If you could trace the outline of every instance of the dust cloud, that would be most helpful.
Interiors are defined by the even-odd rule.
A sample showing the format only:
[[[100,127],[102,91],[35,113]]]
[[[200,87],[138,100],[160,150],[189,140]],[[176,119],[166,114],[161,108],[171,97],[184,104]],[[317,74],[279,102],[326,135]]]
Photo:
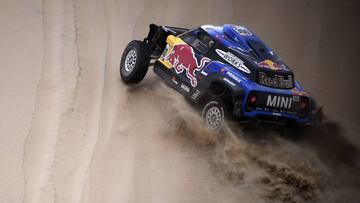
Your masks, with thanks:
[[[293,129],[282,126],[270,126],[258,124],[251,126],[240,126],[229,121],[221,135],[212,134],[205,129],[198,114],[184,99],[173,93],[171,89],[159,84],[155,85],[155,89],[148,89],[150,83],[144,87],[130,88],[128,96],[132,98],[126,106],[135,105],[134,109],[130,110],[127,116],[138,121],[143,119],[145,109],[138,109],[138,103],[132,103],[141,100],[137,95],[146,95],[145,103],[155,103],[161,106],[151,110],[156,112],[149,113],[156,123],[151,124],[152,128],[156,126],[162,128],[160,132],[154,133],[148,132],[143,136],[160,136],[164,138],[174,136],[188,143],[190,153],[197,153],[211,170],[206,172],[215,177],[221,187],[229,187],[238,189],[235,193],[229,193],[223,200],[230,202],[235,202],[246,197],[246,202],[357,202],[360,197],[356,192],[359,188],[360,184],[358,147],[347,140],[344,134],[348,133],[337,123],[326,118],[323,123],[315,127],[303,129]]]
[[[106,199],[110,201],[121,200],[133,202],[143,201],[148,198],[160,202],[169,200],[179,202],[187,201],[214,202],[222,201],[236,202],[240,199],[247,202],[357,202],[360,197],[357,193],[360,184],[358,147],[346,139],[345,133],[349,133],[339,124],[326,118],[321,125],[310,128],[300,128],[294,129],[282,126],[272,126],[257,124],[249,126],[240,126],[229,121],[221,135],[213,134],[205,129],[200,117],[195,108],[171,89],[158,81],[153,77],[149,77],[143,84],[126,88],[127,99],[122,105],[126,110],[122,112],[118,122],[120,126],[115,134],[126,137],[126,145],[130,144],[133,149],[129,150],[129,146],[122,150],[118,149],[118,153],[124,150],[130,162],[136,161],[132,165],[120,166],[122,162],[118,163],[106,163],[118,169],[113,173],[127,174],[123,178],[119,177],[119,182],[130,173],[134,176],[124,185],[119,186],[123,191],[114,199]],[[171,175],[172,186],[199,184],[202,188],[192,188],[191,196],[180,195],[173,199],[171,188],[158,186]],[[163,161],[172,158],[176,157],[173,163],[178,168],[168,167],[157,167],[149,171],[149,163],[157,165],[158,158]],[[146,197],[140,188],[145,184],[151,192],[158,187],[167,192],[161,193],[153,192]],[[132,185],[135,189],[132,197],[121,199],[124,195],[128,195],[128,185]],[[203,188],[210,190],[221,190],[203,197]],[[157,173],[162,173],[161,177],[148,182],[137,178],[151,179]],[[197,178],[188,179],[179,175],[179,170]],[[124,140],[115,143],[106,146],[122,147]],[[170,153],[187,153],[181,159]],[[193,163],[192,156],[202,164]],[[119,160],[124,160],[124,155],[120,155]],[[199,173],[207,178],[199,178]],[[128,117],[126,121],[122,120],[123,116]],[[107,157],[112,154],[104,152]],[[106,174],[108,169],[103,169]],[[181,195],[181,190],[176,193]]]

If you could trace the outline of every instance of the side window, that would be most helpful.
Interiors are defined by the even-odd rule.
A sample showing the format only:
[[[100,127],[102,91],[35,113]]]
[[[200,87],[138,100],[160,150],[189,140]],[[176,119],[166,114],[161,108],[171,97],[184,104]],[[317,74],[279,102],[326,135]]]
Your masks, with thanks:
[[[198,51],[204,55],[206,55],[211,48],[215,45],[215,43],[207,34],[202,31],[198,29],[191,31],[180,36],[184,41]]]

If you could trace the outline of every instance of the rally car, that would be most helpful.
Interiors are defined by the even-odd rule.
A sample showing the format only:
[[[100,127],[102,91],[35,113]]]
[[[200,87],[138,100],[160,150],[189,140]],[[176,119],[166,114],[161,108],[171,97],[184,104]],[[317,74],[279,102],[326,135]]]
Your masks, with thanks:
[[[282,123],[295,123],[305,125],[312,125],[318,121],[319,109],[313,99],[295,79],[293,73],[285,63],[251,31],[247,27],[228,24],[221,26],[204,25],[193,29],[189,29],[151,24],[148,36],[142,41],[131,41],[124,50],[120,64],[120,74],[123,81],[127,84],[139,83],[145,76],[149,66],[153,66],[153,71],[170,86],[182,94],[189,100],[201,107],[201,114],[207,127],[217,132],[222,129],[225,118],[230,118],[236,121],[256,121]]]

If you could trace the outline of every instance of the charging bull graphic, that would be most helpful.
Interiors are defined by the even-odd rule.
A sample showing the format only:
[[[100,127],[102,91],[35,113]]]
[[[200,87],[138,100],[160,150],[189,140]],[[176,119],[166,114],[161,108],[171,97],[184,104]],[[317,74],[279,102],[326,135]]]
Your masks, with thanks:
[[[273,70],[275,70],[286,69],[284,65],[275,63],[273,61],[269,60],[264,60],[266,61],[263,61],[259,63],[256,64],[260,67],[267,68],[269,68]]]
[[[164,60],[165,60],[169,62],[175,70],[177,74],[179,74],[185,71],[186,72],[186,76],[190,79],[190,82],[193,87],[197,86],[196,72],[200,71],[205,67],[206,63],[211,61],[210,59],[205,57],[201,58],[200,63],[201,64],[199,64],[194,52],[193,48],[186,44],[177,44],[165,55]]]

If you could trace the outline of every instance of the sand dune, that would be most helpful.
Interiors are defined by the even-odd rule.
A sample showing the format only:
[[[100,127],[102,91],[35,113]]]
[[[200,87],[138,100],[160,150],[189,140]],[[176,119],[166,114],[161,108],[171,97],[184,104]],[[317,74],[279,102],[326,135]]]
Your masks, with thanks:
[[[359,71],[359,61],[351,60],[357,56],[356,48],[359,43],[359,29],[355,28],[359,3],[331,1],[229,1],[178,1],[146,0],[138,1],[116,0],[12,1],[1,1],[0,14],[1,27],[0,32],[0,112],[3,116],[0,125],[0,202],[277,202],[359,202],[360,177],[358,112],[360,97],[357,92]],[[198,115],[182,97],[160,82],[151,70],[141,84],[129,88],[120,81],[118,67],[123,49],[131,39],[141,39],[147,34],[148,24],[153,23],[190,27],[202,24],[218,24],[231,23],[247,25],[269,44],[295,71],[296,75],[324,106],[327,120],[315,129],[299,130],[258,126],[247,128],[228,123],[223,136],[217,137],[203,129]],[[348,33],[346,38],[339,38],[344,32]],[[344,99],[351,90],[351,99]],[[355,46],[351,47],[343,46],[350,43]],[[330,50],[345,50],[338,53]]]

